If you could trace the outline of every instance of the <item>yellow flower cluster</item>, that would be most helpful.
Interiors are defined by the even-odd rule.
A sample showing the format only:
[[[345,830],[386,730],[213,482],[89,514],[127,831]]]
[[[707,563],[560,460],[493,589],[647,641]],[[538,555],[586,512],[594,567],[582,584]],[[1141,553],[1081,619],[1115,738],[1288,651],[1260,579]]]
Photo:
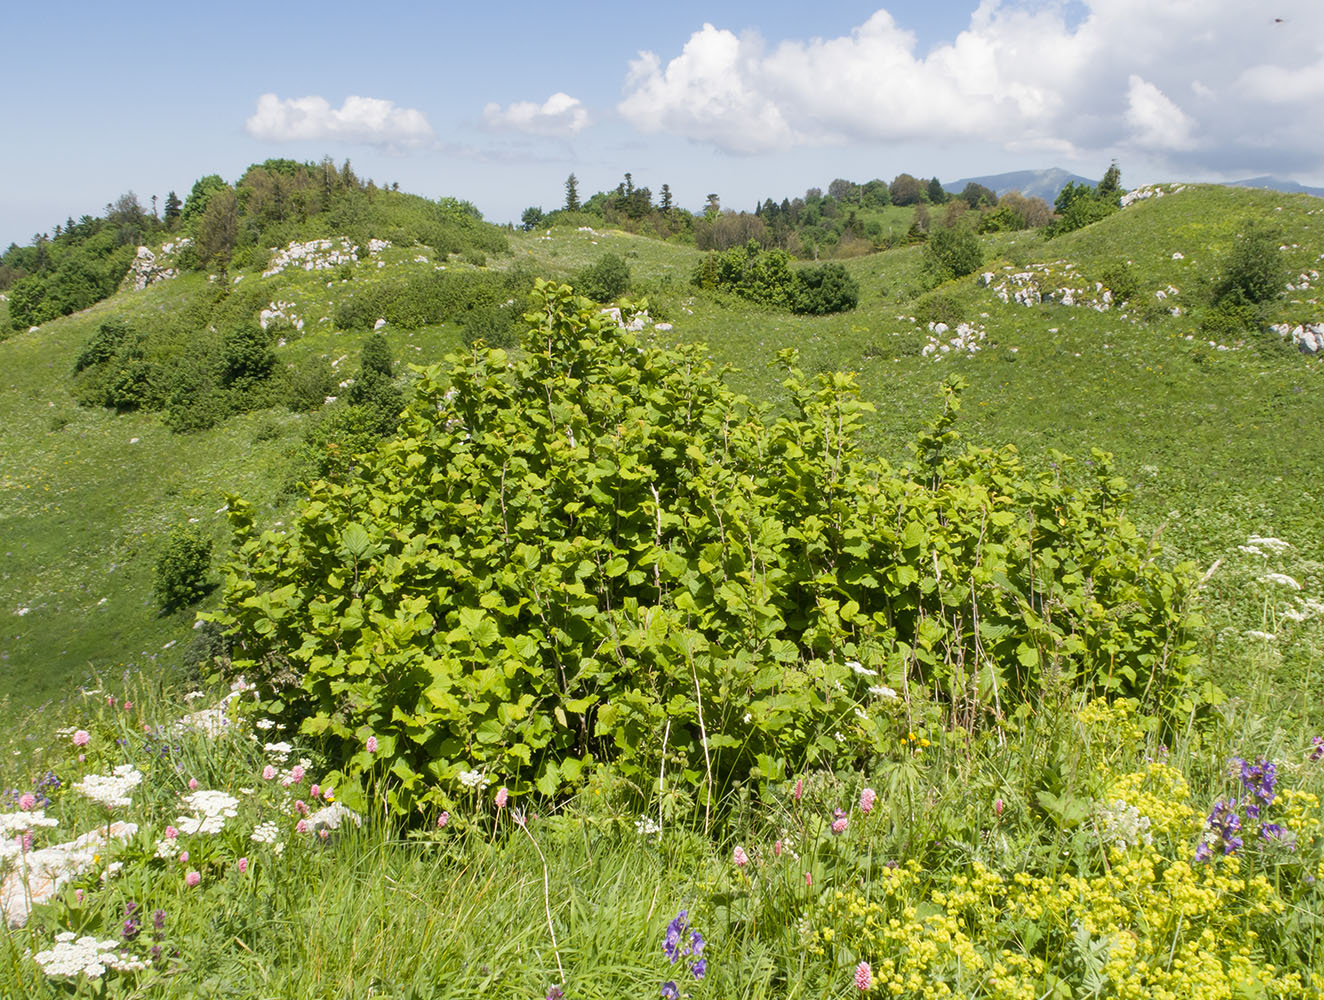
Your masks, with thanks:
[[[1324,974],[1312,970],[1279,968],[1265,960],[1258,944],[1260,930],[1272,927],[1287,908],[1273,885],[1263,876],[1246,877],[1235,855],[1203,866],[1166,858],[1156,849],[1148,846],[1119,857],[1109,870],[1097,875],[1013,873],[1009,878],[977,862],[931,888],[913,863],[884,874],[871,896],[857,891],[833,893],[815,916],[810,951],[824,957],[841,944],[872,964],[876,989],[884,995],[929,1000],[952,996],[1013,1000],[1041,997],[1058,979],[1080,986],[1088,966],[1084,953],[1100,957],[1092,974],[1108,981],[1108,995],[1129,1000],[1230,1000],[1250,995],[1268,998],[1324,997]],[[1254,993],[1244,993],[1247,982],[1255,985]]]

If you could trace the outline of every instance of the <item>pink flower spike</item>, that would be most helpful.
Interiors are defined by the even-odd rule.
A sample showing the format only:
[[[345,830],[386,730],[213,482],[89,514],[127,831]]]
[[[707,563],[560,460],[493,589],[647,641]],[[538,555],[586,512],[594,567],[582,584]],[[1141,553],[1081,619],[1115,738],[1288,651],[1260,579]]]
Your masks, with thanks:
[[[297,764],[291,769],[290,776],[292,783],[297,784],[301,783],[306,772],[302,765]]]
[[[774,856],[780,857],[782,851],[782,841],[779,839],[774,842]]]
[[[192,870],[187,873],[185,878],[186,884],[190,887],[197,886],[201,880],[201,876],[199,872],[195,870]]]
[[[750,860],[746,852],[742,846],[738,845],[734,848],[733,855],[733,860],[736,866],[742,869],[748,865]]]
[[[85,762],[85,754],[80,753],[77,758],[80,763]]]
[[[187,863],[189,859],[189,853],[187,850],[181,852],[178,857],[178,861],[181,863]]]
[[[869,963],[865,961],[861,961],[856,968],[855,979],[855,985],[861,991],[868,991],[872,986],[872,971]]]
[[[106,695],[106,703],[108,707],[114,708],[116,705],[116,700],[115,696],[111,695]]]
[[[72,735],[72,742],[74,746],[81,747],[87,746],[90,741],[90,735],[88,731],[80,729]]]
[[[319,797],[321,792],[320,785],[315,783],[310,786],[310,796],[315,799]]]
[[[321,828],[317,831],[320,837],[324,842],[328,839],[329,835],[329,831],[325,828]]]
[[[866,787],[861,793],[859,803],[860,808],[863,813],[869,813],[874,806],[876,799],[876,793],[872,788]]]
[[[196,778],[190,778],[188,784],[190,791],[195,791],[198,787],[198,782]]]
[[[812,875],[809,871],[804,872],[805,883],[807,887],[812,887],[813,884]]]
[[[296,833],[302,834],[307,832],[309,828],[308,823],[306,819],[300,819],[296,825]]]
[[[76,889],[75,892],[76,901],[80,904],[84,901],[85,895],[84,890],[80,889]]]
[[[450,813],[444,810],[438,817],[437,822],[437,826],[439,829],[447,826],[450,819]]]
[[[794,792],[794,800],[797,802],[801,800],[803,793],[803,779],[797,779],[797,780]]]
[[[176,839],[179,831],[174,827],[168,824],[165,830],[165,837],[170,840]]]
[[[498,790],[495,796],[495,803],[497,808],[501,809],[505,807],[508,801],[508,791],[506,787],[502,785]]]
[[[238,859],[237,868],[240,874],[246,873],[249,863],[247,857],[242,857]]]
[[[368,753],[375,754],[378,749],[378,743],[375,735],[371,735],[367,738],[365,747]]]
[[[994,802],[994,810],[996,815],[1000,818],[1003,812],[1004,806],[1002,798],[997,798]]]
[[[30,793],[25,793],[19,799],[18,805],[21,811],[29,811],[35,808],[36,802],[35,794]]]
[[[309,808],[303,800],[296,800],[294,804],[294,809],[303,816],[307,816],[309,813]]]
[[[277,772],[274,766],[269,764],[264,767],[262,774],[262,778],[268,781],[273,780],[276,776]]]
[[[29,829],[22,834],[21,839],[21,850],[25,853],[32,851],[34,836],[33,831]]]
[[[133,706],[133,701],[125,700],[123,707],[125,711],[131,710]]]

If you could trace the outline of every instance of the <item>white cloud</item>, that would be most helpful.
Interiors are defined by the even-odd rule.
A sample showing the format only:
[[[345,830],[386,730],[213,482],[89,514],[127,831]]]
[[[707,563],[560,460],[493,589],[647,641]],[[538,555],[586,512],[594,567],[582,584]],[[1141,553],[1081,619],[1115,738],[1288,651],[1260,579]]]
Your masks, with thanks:
[[[1192,148],[1194,141],[1192,137],[1193,121],[1156,86],[1133,73],[1128,80],[1128,105],[1125,118],[1132,129],[1132,138],[1141,148],[1178,150]]]
[[[1064,3],[1035,0],[981,0],[964,31],[927,50],[884,8],[843,36],[785,41],[770,47],[755,33],[739,35],[708,23],[692,34],[679,53],[669,58],[645,51],[630,63],[618,112],[639,131],[677,134],[736,154],[858,142],[957,141],[997,142],[1006,148],[1092,155],[1103,149],[1189,160],[1196,151],[1232,155],[1270,130],[1276,133],[1315,116],[1310,102],[1324,95],[1324,5],[1315,0],[1279,0],[1283,24],[1254,12],[1241,0],[1085,0],[1085,15],[1067,23]],[[1324,151],[1324,131],[1297,128],[1296,152]],[[1187,95],[1185,109],[1170,95]]]
[[[544,136],[571,136],[581,131],[590,124],[590,116],[580,100],[558,91],[540,105],[534,102],[514,102],[504,109],[497,103],[488,103],[483,110],[483,120],[490,128],[509,130]]]
[[[394,146],[417,146],[432,140],[433,131],[424,114],[420,110],[399,107],[387,100],[357,96],[347,97],[340,109],[332,108],[327,100],[317,95],[283,100],[269,92],[259,97],[256,111],[245,123],[246,131],[255,138],[275,142],[325,140]]]

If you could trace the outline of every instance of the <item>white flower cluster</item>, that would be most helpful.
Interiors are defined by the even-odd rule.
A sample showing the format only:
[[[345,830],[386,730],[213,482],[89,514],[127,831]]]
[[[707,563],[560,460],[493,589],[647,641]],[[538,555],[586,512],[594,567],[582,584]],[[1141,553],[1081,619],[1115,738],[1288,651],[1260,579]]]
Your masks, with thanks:
[[[52,817],[46,817],[42,808],[37,810],[0,813],[0,837],[7,838],[38,827],[53,827],[58,825],[58,820]]]
[[[183,797],[184,804],[193,811],[194,815],[176,817],[175,824],[183,834],[212,834],[221,832],[225,826],[226,819],[237,816],[238,799],[226,792],[214,790],[199,790]]]
[[[250,840],[258,843],[275,844],[280,838],[280,830],[276,823],[269,821],[260,823],[256,826],[250,836]]]
[[[48,901],[72,878],[94,866],[97,854],[105,849],[108,840],[126,840],[137,834],[137,824],[118,821],[83,834],[71,841],[28,852],[24,857],[24,865],[9,870],[0,886],[0,910],[9,926],[16,927],[25,924],[31,907]]]
[[[1151,823],[1149,818],[1140,814],[1138,808],[1127,804],[1124,800],[1119,799],[1109,803],[1097,803],[1096,808],[1096,816],[1099,824],[1101,837],[1105,843],[1111,844],[1124,851],[1133,845],[1142,844],[1148,846],[1152,844]]]
[[[273,743],[264,743],[264,751],[272,762],[276,764],[283,764],[288,758],[293,748],[288,742],[281,741]]]
[[[475,770],[471,771],[462,771],[458,774],[458,778],[461,784],[467,788],[484,788],[491,784],[492,779],[479,771]]]
[[[886,686],[876,686],[868,687],[869,692],[877,697],[893,700],[897,699],[898,695],[896,691],[890,687]]]
[[[75,789],[107,808],[126,807],[132,804],[128,793],[143,781],[143,775],[130,764],[116,766],[112,775],[87,775],[74,785]]]
[[[341,265],[355,263],[358,259],[358,248],[345,238],[341,237],[336,240],[324,239],[308,241],[304,243],[292,242],[282,251],[271,250],[275,255],[262,277],[270,277],[292,268],[308,271],[335,269]]]
[[[82,974],[91,979],[100,978],[109,969],[121,971],[140,971],[149,967],[146,961],[134,958],[127,953],[117,952],[118,942],[111,940],[102,941],[90,936],[77,937],[73,932],[62,932],[57,934],[52,948],[37,953],[33,958],[47,976],[75,978]]]
[[[352,821],[356,827],[361,827],[362,819],[357,813],[338,802],[333,803],[309,815],[308,822],[309,829],[315,832],[323,829],[336,832],[346,821]]]
[[[641,814],[638,820],[635,821],[636,832],[642,837],[656,836],[660,834],[661,828],[659,824],[650,817]]]
[[[935,360],[940,360],[947,354],[952,353],[956,355],[972,355],[978,352],[985,337],[984,327],[965,323],[959,323],[953,332],[945,322],[929,322],[931,334],[926,344],[921,350],[921,356],[933,356]],[[949,333],[955,334],[948,338]]]
[[[859,661],[850,660],[852,661],[846,661],[845,665],[849,667],[855,674],[863,676],[877,676],[877,671],[863,666]]]
[[[282,323],[302,332],[304,326],[304,320],[294,312],[295,302],[275,301],[259,312],[259,324],[262,330],[266,330],[274,323]]]
[[[1259,578],[1261,582],[1284,586],[1294,591],[1301,591],[1301,584],[1289,575],[1274,572],[1265,574]]]
[[[391,241],[374,238],[370,238],[368,244],[369,253],[374,256],[391,247]]]

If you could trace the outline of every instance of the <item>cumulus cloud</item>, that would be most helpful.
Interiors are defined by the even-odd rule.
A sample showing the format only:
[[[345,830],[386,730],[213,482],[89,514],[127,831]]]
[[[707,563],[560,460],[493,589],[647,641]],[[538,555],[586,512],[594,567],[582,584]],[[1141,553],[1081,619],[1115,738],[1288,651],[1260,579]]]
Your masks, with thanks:
[[[246,120],[245,130],[256,139],[279,142],[288,141],[329,140],[390,146],[418,146],[432,140],[433,131],[425,115],[419,110],[399,107],[387,100],[357,96],[347,97],[340,108],[333,108],[324,97],[310,96],[280,100],[276,94],[268,93],[259,97],[256,112]]]
[[[939,139],[998,142],[1007,148],[1086,153],[1101,149],[1128,149],[1175,158],[1255,144],[1256,134],[1313,117],[1310,103],[1324,94],[1324,7],[1315,0],[1280,0],[1282,23],[1250,11],[1242,0],[1084,0],[1085,14],[1068,22],[1065,4],[1032,0],[982,0],[965,29],[950,40],[922,51],[914,35],[883,8],[845,35],[768,44],[755,32],[740,34],[706,23],[670,58],[643,51],[630,63],[618,112],[640,131],[676,134],[735,153],[756,153],[801,146]],[[1298,145],[1324,150],[1324,137],[1297,127]]]
[[[1133,129],[1132,136],[1139,147],[1154,149],[1190,149],[1194,144],[1192,137],[1193,121],[1156,86],[1133,74],[1129,77],[1126,119]]]
[[[553,93],[542,105],[529,101],[512,103],[504,109],[496,102],[488,103],[483,110],[483,120],[489,128],[516,131],[535,135],[568,137],[577,134],[590,124],[590,115],[580,100],[562,92]]]

